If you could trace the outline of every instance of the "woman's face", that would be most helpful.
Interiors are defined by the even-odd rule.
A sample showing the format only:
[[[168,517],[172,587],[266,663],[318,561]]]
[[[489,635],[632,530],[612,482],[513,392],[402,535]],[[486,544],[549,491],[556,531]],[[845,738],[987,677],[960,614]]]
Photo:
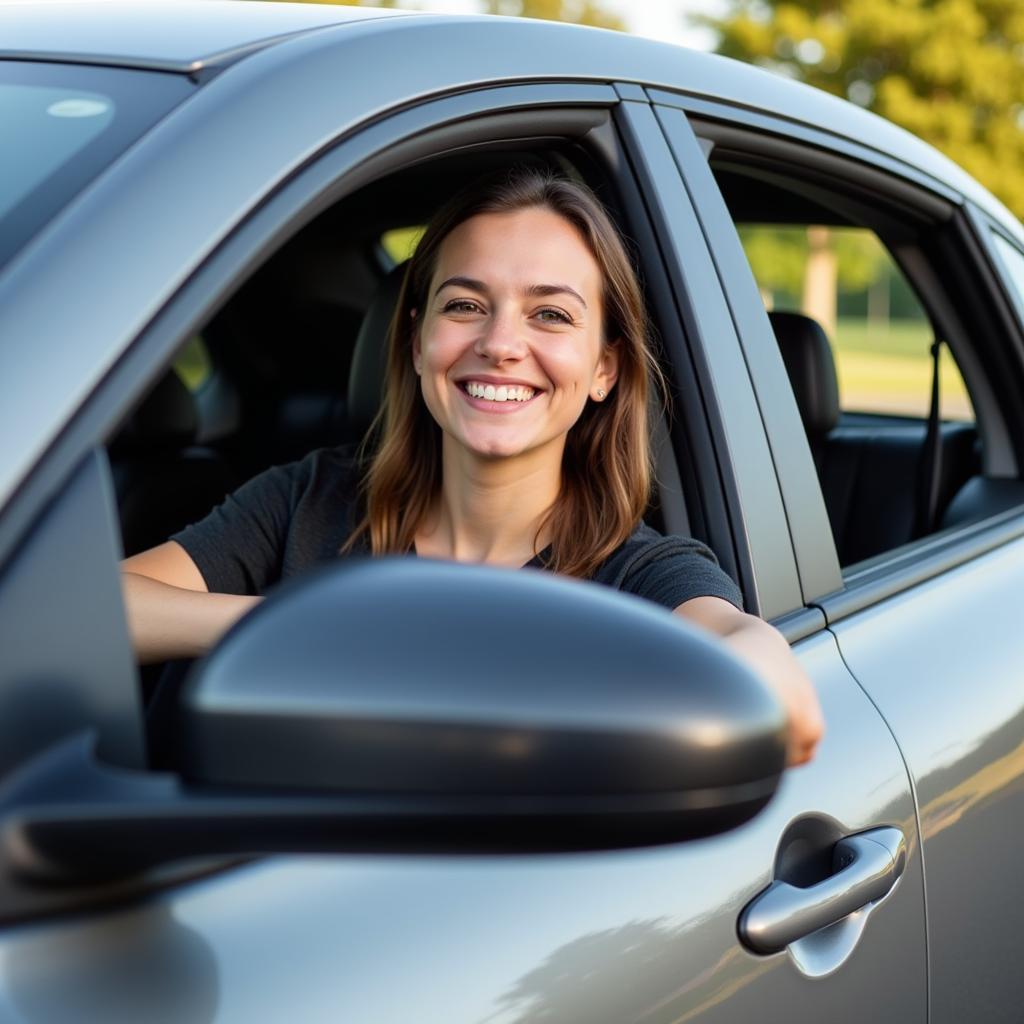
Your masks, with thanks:
[[[560,460],[566,435],[589,400],[599,401],[611,391],[617,371],[616,351],[602,343],[602,284],[600,268],[575,228],[558,214],[538,206],[511,213],[477,215],[452,231],[441,245],[424,309],[416,312],[418,321],[412,355],[427,407],[446,435],[469,452],[484,458],[509,458],[546,449]]]

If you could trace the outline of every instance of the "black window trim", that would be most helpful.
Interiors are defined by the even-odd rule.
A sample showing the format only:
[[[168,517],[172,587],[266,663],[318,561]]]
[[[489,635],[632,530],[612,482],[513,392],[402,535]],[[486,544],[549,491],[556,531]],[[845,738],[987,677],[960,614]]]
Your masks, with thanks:
[[[661,89],[647,89],[653,103],[685,110],[691,120],[710,123],[718,122],[724,131],[734,126],[742,126],[748,131],[755,130],[766,136],[792,140],[818,150],[823,154],[839,154],[867,166],[872,166],[924,188],[950,203],[961,205],[964,201],[960,194],[940,181],[916,168],[868,146],[856,142],[843,135],[811,127],[800,121],[719,100],[710,100]]]
[[[741,581],[750,610],[774,620],[804,607],[792,542],[779,489],[778,477],[737,329],[701,225],[697,198],[691,195],[686,168],[679,163],[654,109],[645,102],[624,101],[619,109],[624,134],[645,188],[644,196],[663,247],[684,332],[692,341],[688,347],[700,389],[697,396],[682,396],[684,414],[695,399],[704,402],[703,415],[713,433],[738,556]],[[699,152],[698,143],[686,124],[689,142]]]
[[[708,155],[684,110],[660,107],[657,115],[678,163],[714,258],[720,284],[729,305],[747,368],[749,385],[754,390],[785,509],[792,548],[795,555],[803,604],[808,605],[814,596],[840,588],[841,578],[833,537],[814,465],[778,347],[733,222],[709,165]]]

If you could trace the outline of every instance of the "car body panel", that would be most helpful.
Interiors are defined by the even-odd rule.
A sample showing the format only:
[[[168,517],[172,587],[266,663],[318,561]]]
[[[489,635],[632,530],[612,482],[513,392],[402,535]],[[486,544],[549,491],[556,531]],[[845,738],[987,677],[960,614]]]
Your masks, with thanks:
[[[1015,965],[1019,930],[1018,888],[1007,881],[1016,877],[1017,845],[1024,813],[1024,635],[1020,630],[1019,594],[1024,565],[1024,541],[1016,540],[832,626],[845,660],[897,736],[916,786],[928,887],[929,946],[932,974],[932,1021],[949,1024],[971,1019],[995,1022],[1017,1020],[1024,995],[1024,980]]]
[[[612,46],[605,30],[519,19],[470,16],[393,16],[397,12],[326,5],[243,4],[206,0],[194,19],[188,19],[189,4],[156,2],[139,5],[111,3],[96,9],[65,5],[66,36],[55,37],[49,8],[5,9],[2,57],[43,53],[42,40],[53,40],[44,52],[71,59],[82,51],[94,60],[110,54],[117,62],[159,45],[155,53],[186,68],[219,52],[239,49],[304,30],[326,29],[365,18],[387,33],[389,55],[381,68],[402,68],[404,74],[392,77],[401,85],[416,64],[402,57],[402,49],[417,50],[421,44],[438,52],[437,70],[459,66],[458,83],[468,86],[495,79],[596,80],[639,83],[650,89],[666,89],[750,108],[753,95],[763,111],[785,111],[786,119],[871,147],[958,189],[1002,220],[1008,215],[1005,207],[957,165],[904,129],[834,96],[737,61],[656,41],[617,34]],[[209,19],[213,31],[188,24]],[[152,36],[165,35],[167,43],[154,44]],[[452,64],[443,55],[454,44]],[[398,28],[402,36],[389,35]]]
[[[892,737],[843,664],[828,632],[798,644],[797,653],[818,687],[828,720],[845,724],[827,737],[815,762],[786,776],[775,798],[758,818],[733,832],[688,844],[632,852],[520,857],[334,857],[269,859],[160,894],[143,905],[96,915],[78,923],[46,922],[0,932],[0,1008],[32,1020],[174,1021],[225,1024],[277,1019],[280,1009],[308,1024],[344,1019],[396,1024],[412,1019],[448,1024],[550,1020],[575,1024],[621,1024],[623,1020],[727,1022],[778,1020],[765,1009],[786,1007],[787,1021],[852,1021],[872,1017],[924,1024],[926,997],[923,879],[909,779]],[[830,820],[846,833],[888,824],[903,830],[910,850],[904,875],[868,918],[861,938],[827,976],[808,979],[788,952],[765,957],[748,953],[737,941],[738,910],[770,882],[779,838],[808,815]],[[146,964],[145,986],[125,979],[125,960]],[[845,784],[852,770],[859,785]]]

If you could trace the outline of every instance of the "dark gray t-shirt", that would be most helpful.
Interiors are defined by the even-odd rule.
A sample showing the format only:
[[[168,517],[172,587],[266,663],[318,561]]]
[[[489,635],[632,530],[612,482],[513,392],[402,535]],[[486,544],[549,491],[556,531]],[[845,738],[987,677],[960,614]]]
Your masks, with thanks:
[[[201,520],[170,537],[184,548],[196,564],[210,592],[259,595],[278,582],[335,557],[358,523],[356,496],[360,471],[350,448],[318,449],[298,462],[269,469],[247,482]],[[742,598],[736,584],[721,570],[711,550],[696,540],[676,536],[664,537],[642,522],[628,539],[596,570],[593,581],[651,600],[670,609],[694,597],[715,595],[742,609]],[[543,554],[528,564],[543,569]]]

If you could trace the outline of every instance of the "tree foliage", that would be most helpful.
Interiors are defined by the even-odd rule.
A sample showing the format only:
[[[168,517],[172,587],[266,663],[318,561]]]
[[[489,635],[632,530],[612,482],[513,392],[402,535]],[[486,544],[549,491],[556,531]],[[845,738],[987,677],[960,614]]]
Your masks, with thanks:
[[[606,9],[600,0],[481,0],[480,7],[482,13],[568,22],[615,30],[625,30],[626,26],[623,20]],[[349,0],[354,6],[417,9],[417,0]],[[336,2],[336,0],[312,0],[312,2]]]
[[[749,261],[757,268],[758,281],[766,289],[799,295],[804,283],[808,253],[808,242],[805,229],[796,227],[746,226],[739,229]],[[878,240],[869,232],[858,229],[838,229],[830,232],[831,246],[836,256],[839,287],[852,292],[866,290],[886,269],[889,259]]]
[[[719,32],[718,52],[758,64],[855,101],[913,132],[943,151],[996,194],[1019,217],[1024,216],[1024,14],[1022,0],[731,0],[723,17],[699,19]]]
[[[576,23],[609,29],[624,30],[625,25],[622,19],[605,9],[599,0],[486,0],[485,7],[487,13]]]

